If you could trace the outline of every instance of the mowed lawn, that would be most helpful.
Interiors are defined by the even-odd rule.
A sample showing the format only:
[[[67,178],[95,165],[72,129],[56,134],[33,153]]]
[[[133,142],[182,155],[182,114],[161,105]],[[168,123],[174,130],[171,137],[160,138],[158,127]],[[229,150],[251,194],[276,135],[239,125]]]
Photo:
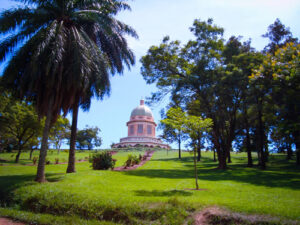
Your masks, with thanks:
[[[170,151],[167,156],[167,151],[157,151],[145,165],[136,170],[120,172],[114,171],[93,171],[88,162],[80,162],[76,164],[77,173],[71,174],[65,174],[67,164],[47,165],[46,170],[48,182],[43,184],[38,184],[33,181],[36,171],[36,166],[17,165],[12,163],[6,163],[0,166],[0,190],[1,198],[11,206],[16,205],[21,209],[41,213],[59,214],[71,216],[76,215],[86,218],[93,218],[93,213],[100,209],[117,209],[141,212],[146,208],[151,208],[158,204],[177,202],[185,207],[191,207],[196,210],[213,205],[224,207],[232,211],[256,214],[264,214],[286,219],[300,220],[300,172],[299,167],[294,166],[294,161],[289,162],[285,160],[286,155],[271,154],[267,169],[263,171],[256,167],[252,168],[246,168],[247,157],[244,153],[232,153],[232,162],[226,171],[216,169],[217,163],[212,160],[212,152],[203,152],[201,161],[198,166],[199,187],[205,190],[199,191],[187,190],[195,187],[192,155],[185,151],[181,160],[177,159],[178,151]],[[113,156],[117,161],[117,166],[121,166],[126,159],[128,154],[138,154],[142,152],[119,152]],[[85,152],[76,154],[76,158],[84,158],[90,154]],[[60,153],[62,157],[68,153]],[[0,158],[8,157],[0,154]],[[24,154],[20,157],[29,157]]]

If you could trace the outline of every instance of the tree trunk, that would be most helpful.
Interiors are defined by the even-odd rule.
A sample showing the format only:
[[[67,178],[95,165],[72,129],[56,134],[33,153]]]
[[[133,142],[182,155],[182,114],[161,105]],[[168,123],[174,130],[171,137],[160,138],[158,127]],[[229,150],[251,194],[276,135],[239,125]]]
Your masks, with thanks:
[[[260,166],[261,169],[265,169],[266,167],[265,155],[264,150],[264,135],[265,137],[264,131],[264,127],[262,119],[262,102],[260,101],[258,108],[258,132],[258,138],[259,150],[258,148],[260,158],[259,162]]]
[[[231,160],[231,156],[230,149],[229,147],[227,151],[228,163],[229,163],[233,162]]]
[[[19,161],[19,159],[21,152],[22,149],[21,146],[18,146],[18,152],[16,156],[15,163],[18,163]]]
[[[249,131],[249,127],[247,122],[246,125],[246,146],[247,152],[248,162],[247,166],[249,167],[253,167],[253,163],[251,151],[250,136]]]
[[[216,151],[214,147],[213,150],[213,155],[214,159],[213,159],[215,163],[216,161]]]
[[[227,154],[227,150],[226,149],[222,149],[221,145],[219,150],[218,148],[217,151],[219,164],[218,167],[219,169],[223,169],[223,170],[227,169],[227,165],[226,161],[227,157],[226,158]]]
[[[47,154],[48,140],[49,133],[52,117],[53,98],[50,98],[47,115],[46,116],[45,126],[44,126],[40,152],[37,170],[37,173],[35,181],[40,182],[46,182],[45,173],[45,163]]]
[[[75,167],[75,149],[77,130],[77,124],[79,105],[78,106],[78,101],[77,99],[73,107],[72,118],[71,134],[70,141],[69,159],[68,164],[67,171],[65,172],[69,173],[73,173],[76,172]]]
[[[291,146],[291,143],[287,143],[287,160],[291,160],[292,158],[292,154],[293,154]]]
[[[197,167],[196,152],[195,148],[193,151],[194,151],[194,163],[195,177],[196,190],[198,190],[199,189],[198,182]]]
[[[225,170],[226,168],[227,170],[226,157],[226,153],[223,149],[220,153],[219,155],[218,153],[219,164],[218,168],[221,169]]]
[[[198,163],[201,159],[201,138],[200,134],[198,134],[197,147],[197,154],[198,152],[197,158]]]
[[[294,134],[293,135],[295,142],[294,141],[296,148],[296,165],[300,165],[300,131],[296,131],[292,133]]]
[[[266,133],[269,131],[264,131],[264,148],[265,158],[265,162],[268,162],[269,160],[269,153],[268,142],[268,138]]]
[[[32,156],[34,149],[35,148],[31,148],[30,153],[29,160],[32,160]]]
[[[178,140],[179,154],[179,159],[181,159],[181,140],[180,136]]]

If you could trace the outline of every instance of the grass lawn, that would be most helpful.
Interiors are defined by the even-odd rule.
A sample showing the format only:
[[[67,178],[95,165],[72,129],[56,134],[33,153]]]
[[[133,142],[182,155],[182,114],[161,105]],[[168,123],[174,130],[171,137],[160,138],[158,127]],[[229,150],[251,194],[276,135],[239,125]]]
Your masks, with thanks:
[[[65,222],[57,222],[56,224],[67,224],[70,218],[89,221],[87,222],[75,222],[79,224],[91,224],[97,219],[115,223],[136,224],[146,223],[157,224],[181,224],[188,219],[190,214],[204,207],[214,205],[226,208],[235,212],[270,215],[284,219],[300,220],[300,168],[295,166],[295,161],[285,161],[285,155],[271,155],[267,170],[262,171],[255,167],[250,169],[246,167],[246,153],[232,154],[232,162],[229,169],[225,171],[215,169],[218,164],[212,160],[212,153],[202,153],[202,160],[198,165],[199,187],[207,190],[199,191],[191,191],[185,189],[194,188],[193,162],[191,153],[183,153],[182,160],[177,159],[177,151],[171,151],[167,156],[166,151],[157,151],[149,162],[136,170],[120,172],[112,171],[93,171],[88,162],[81,162],[76,164],[77,173],[71,174],[65,174],[67,164],[47,165],[46,170],[48,182],[43,184],[38,184],[33,181],[36,171],[36,166],[24,166],[11,163],[6,163],[0,166],[0,196],[6,208],[0,209],[0,214],[16,217],[20,214],[29,221],[48,221],[51,225],[51,215],[60,215]],[[112,157],[117,159],[117,167],[122,165],[130,152],[120,152]],[[77,152],[75,158],[83,158],[89,156],[87,152]],[[33,219],[32,212],[38,213],[43,220]],[[0,159],[6,159],[10,157],[7,153],[0,155]],[[67,153],[61,152],[60,157],[67,157]],[[21,162],[29,155],[24,154],[21,157]],[[56,153],[54,153],[48,157],[56,157]],[[139,154],[139,151],[132,154]]]

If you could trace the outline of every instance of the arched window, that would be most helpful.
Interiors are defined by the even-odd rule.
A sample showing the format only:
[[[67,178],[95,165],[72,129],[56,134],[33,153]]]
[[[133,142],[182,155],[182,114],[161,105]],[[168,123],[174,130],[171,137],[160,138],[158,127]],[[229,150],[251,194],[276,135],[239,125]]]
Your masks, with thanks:
[[[147,134],[151,135],[152,133],[152,126],[151,125],[147,125]]]
[[[134,134],[134,126],[132,125],[130,125],[130,133],[131,135]]]
[[[138,133],[143,133],[143,125],[142,124],[138,124]]]

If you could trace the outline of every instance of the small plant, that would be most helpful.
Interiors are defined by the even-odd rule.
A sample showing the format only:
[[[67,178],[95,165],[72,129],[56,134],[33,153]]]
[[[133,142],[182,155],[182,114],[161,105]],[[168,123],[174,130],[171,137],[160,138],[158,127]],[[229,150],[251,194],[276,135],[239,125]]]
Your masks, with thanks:
[[[85,160],[89,160],[89,157],[85,156],[87,157],[84,157]]]
[[[35,158],[34,156],[32,160],[34,165],[36,165],[38,158],[36,155]]]
[[[129,154],[127,159],[124,164],[124,166],[125,168],[133,166],[140,163],[141,159],[140,161],[140,158],[134,155]]]
[[[46,163],[46,165],[49,165],[51,163],[49,159],[46,157],[46,161],[45,159]]]
[[[59,164],[59,158],[55,158],[55,164]]]
[[[92,164],[93,169],[96,170],[108,170],[109,168],[113,169],[115,165],[116,161],[117,160],[112,159],[112,155],[107,152],[103,152],[101,153],[96,153],[92,155],[91,156],[89,160]]]

